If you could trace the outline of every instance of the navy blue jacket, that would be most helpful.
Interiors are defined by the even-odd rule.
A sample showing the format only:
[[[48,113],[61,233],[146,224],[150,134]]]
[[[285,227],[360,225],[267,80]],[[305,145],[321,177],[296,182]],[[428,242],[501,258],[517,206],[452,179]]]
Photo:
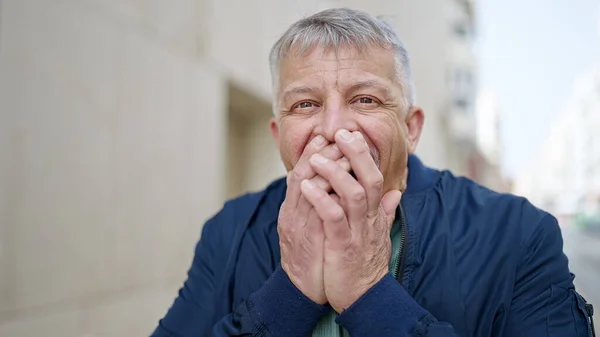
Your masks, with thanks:
[[[397,281],[390,273],[337,318],[337,322],[355,336],[426,336],[430,337],[475,336],[539,337],[544,336],[569,337],[587,337],[591,335],[590,321],[584,300],[575,291],[567,259],[562,250],[562,236],[555,218],[531,205],[527,200],[512,195],[495,193],[469,180],[425,167],[416,156],[410,156],[408,185],[401,202],[405,220],[406,238],[402,272]],[[285,196],[285,179],[280,179],[261,192],[245,195],[227,202],[221,211],[204,225],[187,280],[173,304],[154,332],[153,337],[258,336],[309,336],[316,324],[330,308],[313,303],[295,288],[279,265],[280,255],[277,228],[278,211]]]

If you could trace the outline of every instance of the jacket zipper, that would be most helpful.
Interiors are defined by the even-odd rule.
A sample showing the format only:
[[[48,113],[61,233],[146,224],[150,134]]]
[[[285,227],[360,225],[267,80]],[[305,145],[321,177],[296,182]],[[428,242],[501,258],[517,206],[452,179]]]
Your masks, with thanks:
[[[593,305],[586,302],[585,305],[586,311],[589,317],[588,322],[588,326],[590,330],[590,334],[589,332],[590,337],[594,337],[596,336],[594,322],[593,318],[594,312],[594,310]]]
[[[399,211],[401,231],[401,243],[399,255],[400,256],[396,263],[395,269],[396,273],[395,274],[397,280],[401,285],[403,282],[403,275],[405,266],[406,254],[407,237],[406,220],[403,208],[400,204],[399,206]]]

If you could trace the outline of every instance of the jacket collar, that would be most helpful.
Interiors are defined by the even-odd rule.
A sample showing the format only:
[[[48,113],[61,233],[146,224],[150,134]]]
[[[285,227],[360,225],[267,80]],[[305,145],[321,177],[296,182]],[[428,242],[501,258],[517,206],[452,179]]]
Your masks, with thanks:
[[[404,195],[408,195],[415,194],[430,188],[434,186],[441,172],[431,168],[425,166],[422,162],[417,156],[413,154],[408,156],[408,171],[407,188]]]

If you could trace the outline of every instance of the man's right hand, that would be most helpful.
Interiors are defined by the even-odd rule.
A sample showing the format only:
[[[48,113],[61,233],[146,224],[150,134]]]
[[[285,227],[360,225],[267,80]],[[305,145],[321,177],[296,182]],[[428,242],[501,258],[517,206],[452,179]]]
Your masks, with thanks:
[[[285,199],[279,211],[278,224],[278,230],[281,254],[281,266],[295,286],[306,296],[314,302],[320,304],[327,304],[327,299],[325,295],[323,278],[324,244],[325,236],[322,222],[312,206],[302,194],[300,185],[303,180],[310,179],[319,187],[329,192],[332,188],[327,181],[316,174],[308,160],[314,153],[319,153],[330,159],[335,161],[346,170],[350,171],[350,166],[348,161],[334,144],[329,144],[327,140],[321,136],[316,136],[307,146],[293,170],[288,173],[287,180],[287,190]]]

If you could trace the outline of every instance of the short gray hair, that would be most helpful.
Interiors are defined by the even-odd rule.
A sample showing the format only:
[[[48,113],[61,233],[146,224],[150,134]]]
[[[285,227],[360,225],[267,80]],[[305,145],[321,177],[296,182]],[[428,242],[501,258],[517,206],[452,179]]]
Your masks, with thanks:
[[[397,72],[397,80],[401,86],[403,94],[403,107],[405,111],[414,105],[416,93],[411,73],[408,54],[402,42],[391,25],[379,17],[375,17],[365,12],[346,8],[335,8],[322,11],[293,23],[272,48],[269,56],[269,60],[274,94],[273,111],[277,114],[277,100],[280,64],[282,59],[292,52],[305,55],[316,47],[332,50],[337,54],[340,48],[349,47],[355,49],[359,52],[364,52],[374,47],[384,48],[394,51],[395,55]]]

